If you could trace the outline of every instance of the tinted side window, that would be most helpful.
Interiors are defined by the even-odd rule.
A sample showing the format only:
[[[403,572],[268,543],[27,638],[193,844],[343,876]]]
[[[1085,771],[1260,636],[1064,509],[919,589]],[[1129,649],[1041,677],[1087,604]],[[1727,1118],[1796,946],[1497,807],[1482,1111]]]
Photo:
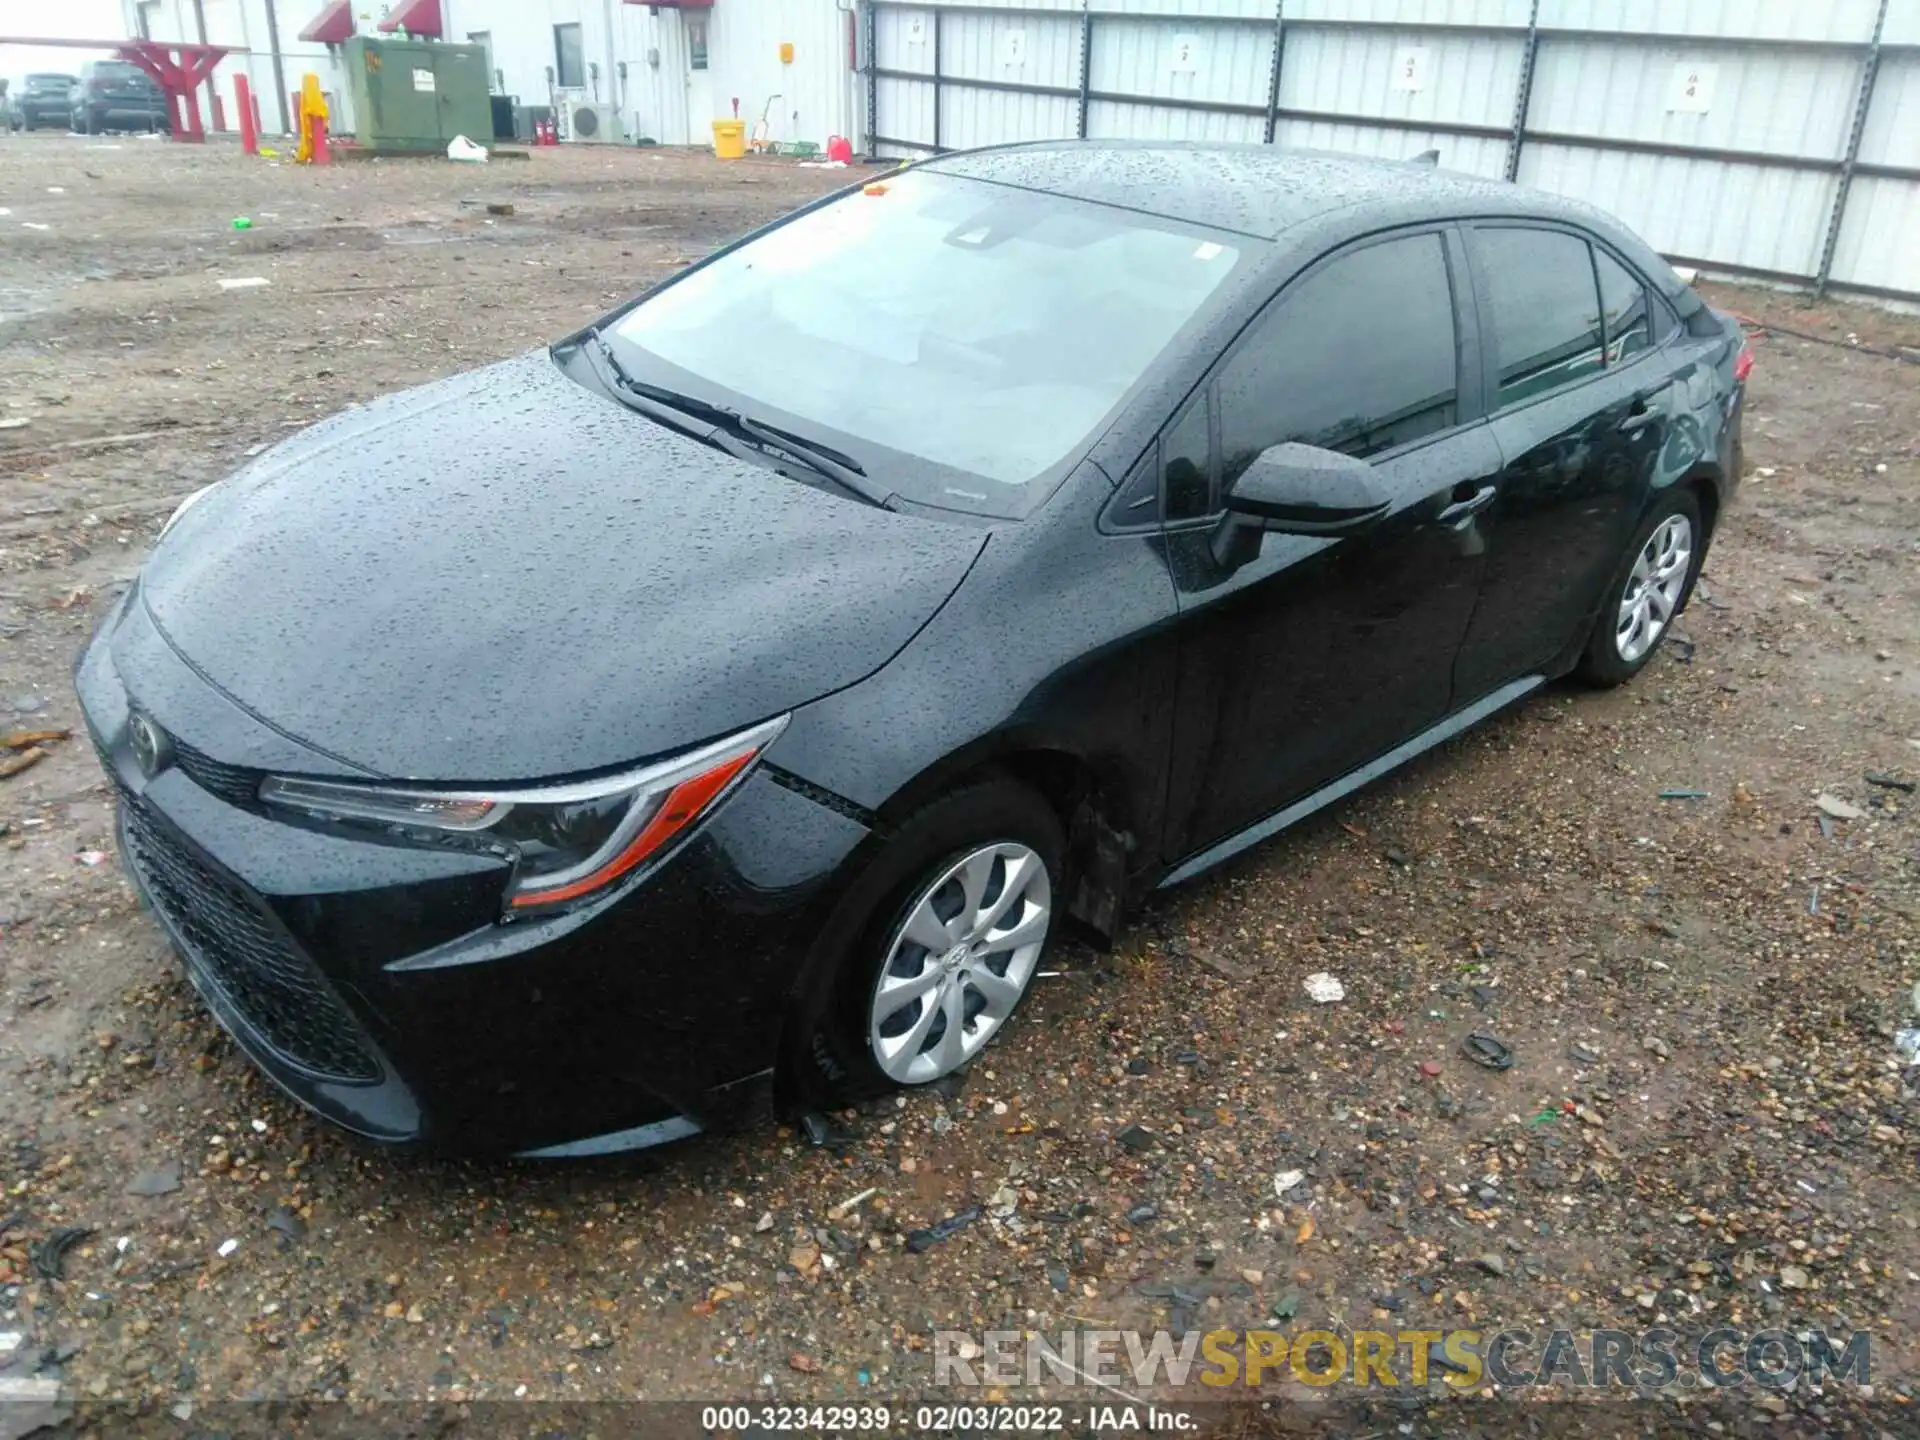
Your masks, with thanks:
[[[1621,363],[1656,344],[1654,316],[1647,293],[1637,278],[1603,250],[1593,251],[1599,281],[1602,317],[1605,330],[1608,365]]]
[[[1517,229],[1482,229],[1474,232],[1490,289],[1499,369],[1498,405],[1522,402],[1599,372],[1604,366],[1593,264],[1587,242],[1571,235],[1552,231]]]
[[[1456,424],[1458,396],[1456,339],[1451,285],[1442,237],[1426,234],[1377,244],[1339,257],[1302,281],[1262,318],[1218,378],[1223,486],[1237,476],[1267,447],[1295,440],[1365,458]]]
[[[1165,515],[1169,522],[1206,515],[1213,510],[1210,475],[1210,445],[1207,398],[1204,391],[1189,406],[1186,412],[1165,435],[1160,449],[1165,493]]]

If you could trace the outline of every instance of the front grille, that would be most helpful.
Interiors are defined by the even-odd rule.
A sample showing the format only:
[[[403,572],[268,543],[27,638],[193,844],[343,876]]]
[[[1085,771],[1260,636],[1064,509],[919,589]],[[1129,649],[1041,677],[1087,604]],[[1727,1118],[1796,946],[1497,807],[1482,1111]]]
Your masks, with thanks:
[[[248,808],[256,804],[262,772],[217,760],[172,737],[173,759],[178,768],[204,790],[231,804]]]
[[[199,857],[148,809],[146,803],[122,790],[120,800],[127,854],[152,900],[172,926],[200,980],[212,986],[273,1049],[298,1066],[319,1076],[354,1082],[378,1081],[382,1070],[361,1039],[359,1028],[318,972],[247,890]]]

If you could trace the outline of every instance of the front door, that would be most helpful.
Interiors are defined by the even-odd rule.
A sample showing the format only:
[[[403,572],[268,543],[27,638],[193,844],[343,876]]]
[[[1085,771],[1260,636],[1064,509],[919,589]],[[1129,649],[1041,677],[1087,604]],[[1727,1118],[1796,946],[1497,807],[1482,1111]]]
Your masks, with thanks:
[[[1440,227],[1373,240],[1324,260],[1288,286],[1244,334],[1162,442],[1169,559],[1181,603],[1182,673],[1167,851],[1170,860],[1201,850],[1356,768],[1441,720],[1452,706],[1451,673],[1479,588],[1484,545],[1478,526],[1500,464],[1499,448],[1477,415],[1477,359],[1468,287],[1458,234]],[[1229,571],[1216,562],[1210,543],[1222,491],[1264,448],[1293,440],[1372,460],[1393,511],[1367,532],[1341,540],[1268,533],[1256,558]]]
[[[721,118],[715,108],[708,65],[709,16],[703,11],[681,10],[681,21],[684,31],[687,70],[686,77],[688,127],[688,143],[697,146],[711,144],[711,120]]]
[[[1606,250],[1567,230],[1485,224],[1466,231],[1483,297],[1493,430],[1505,460],[1488,526],[1488,558],[1482,597],[1460,655],[1455,682],[1460,703],[1468,703],[1512,680],[1558,666],[1587,635],[1595,605],[1618,567],[1649,495],[1677,402],[1658,344],[1676,323],[1655,295]]]

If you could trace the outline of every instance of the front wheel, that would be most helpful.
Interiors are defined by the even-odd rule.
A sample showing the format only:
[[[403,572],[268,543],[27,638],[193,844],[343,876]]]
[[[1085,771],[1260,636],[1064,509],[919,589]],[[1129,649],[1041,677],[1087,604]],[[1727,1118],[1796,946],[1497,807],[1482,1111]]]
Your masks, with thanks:
[[[1705,530],[1697,499],[1690,491],[1677,491],[1661,502],[1640,528],[1598,618],[1578,671],[1587,681],[1604,686],[1620,685],[1646,666],[1690,596],[1703,555]]]
[[[896,1087],[929,1085],[966,1067],[984,1050],[1026,996],[1056,919],[1055,897],[1063,895],[1063,835],[1052,809],[1034,792],[1013,780],[997,777],[967,785],[905,819],[856,889],[871,897],[834,969],[831,999],[801,1047],[814,1091],[831,1102],[869,1098]]]

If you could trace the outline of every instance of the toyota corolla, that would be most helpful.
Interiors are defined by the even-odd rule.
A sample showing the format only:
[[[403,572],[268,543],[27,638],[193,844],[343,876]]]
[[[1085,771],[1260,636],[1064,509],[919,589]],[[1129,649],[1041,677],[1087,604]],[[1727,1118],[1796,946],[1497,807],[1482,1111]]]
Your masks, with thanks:
[[[770,1103],[819,1104],[935,1081],[967,1065],[1002,1031],[1067,927],[1106,937],[1145,892],[1192,878],[1561,675],[1614,685],[1646,665],[1684,604],[1739,471],[1744,339],[1618,222],[1569,201],[1421,167],[1272,149],[1059,142],[949,155],[827,198],[746,237],[558,344],[322,421],[183,505],[77,665],[77,691],[119,801],[122,856],[213,1013],[275,1082],[339,1125],[378,1139],[547,1156],[617,1150],[741,1121]]]

